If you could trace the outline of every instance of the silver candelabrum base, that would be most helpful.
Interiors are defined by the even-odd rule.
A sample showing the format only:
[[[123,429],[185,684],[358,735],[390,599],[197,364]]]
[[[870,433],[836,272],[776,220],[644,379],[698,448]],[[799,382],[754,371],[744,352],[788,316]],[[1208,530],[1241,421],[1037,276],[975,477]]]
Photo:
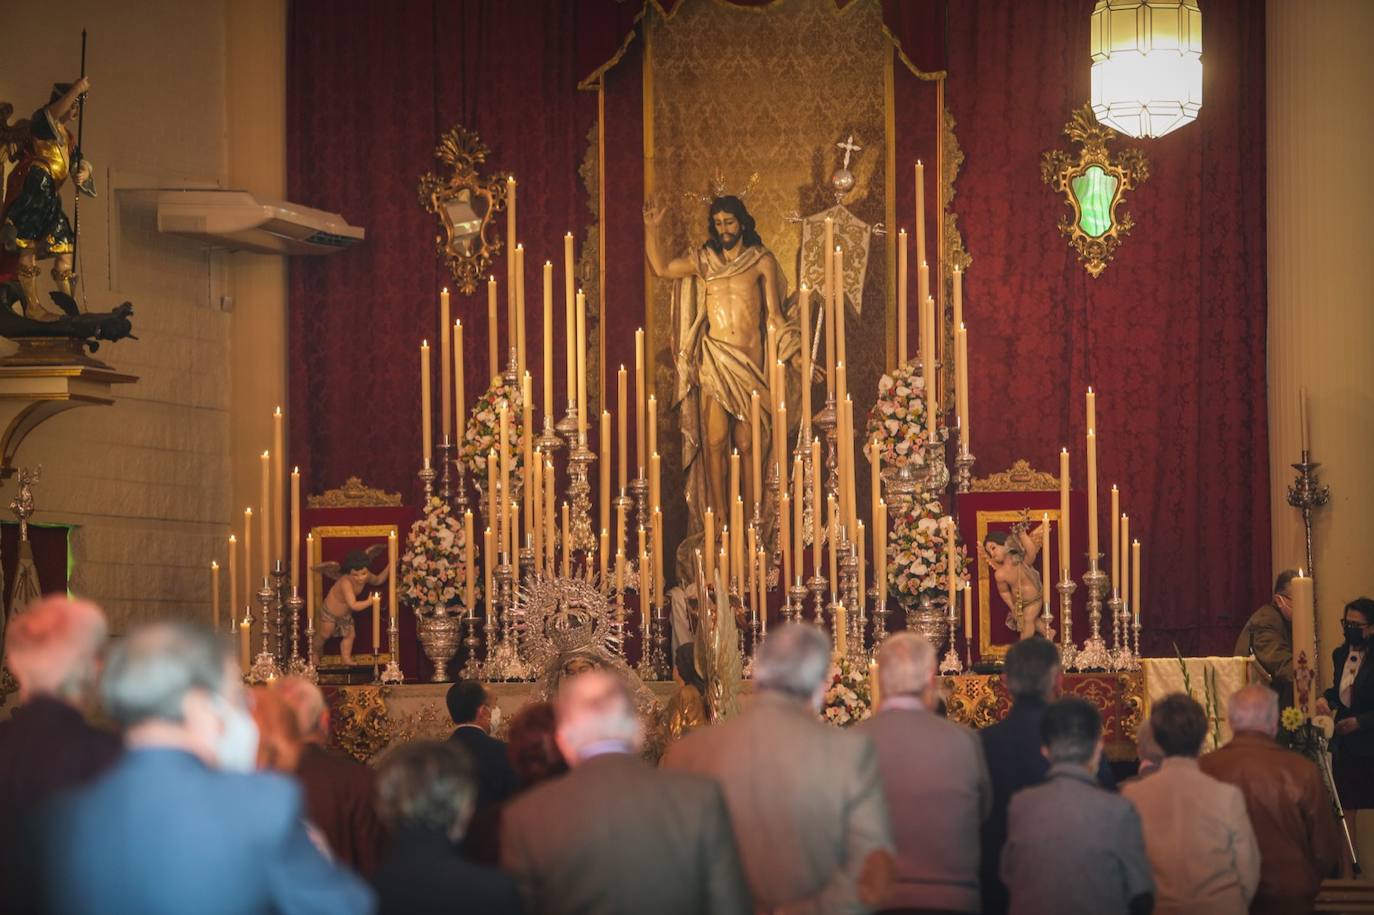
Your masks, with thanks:
[[[1103,598],[1106,591],[1108,575],[1097,567],[1101,554],[1090,557],[1090,570],[1083,575],[1084,583],[1088,590],[1088,598],[1090,629],[1090,636],[1076,656],[1076,662],[1078,670],[1109,670],[1111,663],[1111,656],[1101,633],[1101,622]]]

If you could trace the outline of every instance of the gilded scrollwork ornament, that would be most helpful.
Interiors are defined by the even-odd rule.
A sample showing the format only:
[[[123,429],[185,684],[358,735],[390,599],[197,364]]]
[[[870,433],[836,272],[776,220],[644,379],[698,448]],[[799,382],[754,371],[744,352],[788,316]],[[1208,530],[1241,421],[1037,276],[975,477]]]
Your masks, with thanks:
[[[1059,231],[1066,236],[1090,275],[1095,278],[1101,275],[1134,223],[1131,214],[1117,211],[1126,193],[1148,178],[1150,173],[1148,160],[1139,148],[1130,148],[1113,155],[1107,144],[1116,135],[1115,131],[1098,123],[1088,104],[1073,112],[1063,131],[1070,141],[1082,145],[1076,154],[1060,150],[1050,150],[1042,155],[1041,179],[1064,196],[1064,202],[1073,214],[1062,216],[1058,225]]]
[[[465,294],[476,293],[480,279],[488,274],[494,257],[503,250],[499,234],[495,232],[494,215],[506,208],[508,173],[482,177],[477,168],[485,161],[489,151],[474,132],[458,124],[442,136],[434,152],[435,158],[448,167],[449,175],[440,176],[430,172],[420,177],[418,191],[420,204],[439,219],[441,231],[435,235],[438,255],[446,262],[458,291]]]

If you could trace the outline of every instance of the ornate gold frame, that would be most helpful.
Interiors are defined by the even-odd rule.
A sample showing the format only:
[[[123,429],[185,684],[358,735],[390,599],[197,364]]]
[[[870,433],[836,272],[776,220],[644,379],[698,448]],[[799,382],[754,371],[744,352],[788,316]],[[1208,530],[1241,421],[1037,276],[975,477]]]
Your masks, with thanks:
[[[379,537],[385,541],[392,532],[399,532],[396,524],[373,524],[369,525],[327,525],[312,527],[309,532],[313,537],[313,545],[309,561],[312,570],[306,573],[316,577],[314,594],[322,602],[327,592],[323,573],[313,571],[313,567],[323,562],[323,542],[327,538]],[[390,652],[374,653],[354,653],[354,666],[364,666],[375,663],[384,664],[393,659]],[[317,663],[321,669],[342,666],[342,656],[336,655],[321,655]]]
[[[502,243],[498,233],[488,237],[495,214],[505,209],[508,173],[484,178],[477,172],[477,166],[484,162],[489,151],[474,132],[458,124],[443,135],[434,152],[435,158],[449,167],[451,174],[443,178],[429,172],[420,177],[418,190],[420,205],[439,219],[441,231],[436,234],[436,248],[440,257],[446,261],[457,290],[464,294],[475,294],[481,277],[488,273],[494,256],[502,251]],[[465,201],[479,222],[475,231],[463,233],[453,219],[451,205]],[[476,206],[479,202],[484,207],[480,213]]]
[[[989,582],[992,576],[986,572],[987,560],[982,545],[987,535],[990,522],[1015,522],[1023,519],[1023,510],[1017,509],[998,511],[978,511],[976,520],[977,532],[977,551],[979,568],[978,583],[979,641],[979,657],[983,660],[1002,660],[1011,645],[992,645],[990,638],[992,624]],[[1047,515],[1052,523],[1059,523],[1061,515],[1059,509],[1047,510],[1041,509],[1036,514]]]
[[[1056,149],[1043,153],[1041,165],[1041,180],[1061,193],[1073,216],[1061,216],[1058,228],[1078,254],[1090,276],[1098,278],[1112,259],[1124,236],[1133,228],[1134,223],[1130,213],[1116,214],[1127,192],[1149,177],[1149,164],[1143,152],[1137,148],[1123,150],[1113,158],[1106,145],[1117,132],[1098,123],[1089,104],[1085,105],[1073,112],[1063,131],[1071,142],[1083,146],[1076,154]],[[1072,181],[1086,173],[1094,165],[1118,181],[1108,210],[1109,226],[1101,236],[1090,236],[1080,226],[1082,213],[1080,204],[1073,191]]]

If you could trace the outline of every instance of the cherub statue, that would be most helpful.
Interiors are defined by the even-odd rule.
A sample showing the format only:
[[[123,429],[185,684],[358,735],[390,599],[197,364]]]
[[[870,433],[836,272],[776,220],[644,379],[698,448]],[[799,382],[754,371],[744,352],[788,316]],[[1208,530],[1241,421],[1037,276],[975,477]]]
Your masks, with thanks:
[[[1023,640],[1039,634],[1051,639],[1055,633],[1042,621],[1044,595],[1041,578],[1034,565],[1035,559],[1043,543],[1046,525],[1042,524],[1032,530],[1029,526],[1029,511],[1025,509],[1021,520],[1014,524],[1010,532],[996,531],[987,533],[983,545],[988,564],[992,572],[997,591],[1009,609],[1005,625],[1018,633]]]
[[[356,550],[350,551],[342,563],[334,561],[320,563],[310,568],[335,580],[325,599],[316,611],[316,629],[313,648],[316,658],[321,656],[324,642],[336,635],[341,637],[341,655],[345,666],[353,663],[352,651],[355,638],[355,629],[352,612],[369,610],[372,602],[363,596],[368,588],[378,586],[386,582],[390,573],[388,568],[377,574],[370,571],[371,562],[386,552],[387,547],[385,543],[372,545],[366,551]]]

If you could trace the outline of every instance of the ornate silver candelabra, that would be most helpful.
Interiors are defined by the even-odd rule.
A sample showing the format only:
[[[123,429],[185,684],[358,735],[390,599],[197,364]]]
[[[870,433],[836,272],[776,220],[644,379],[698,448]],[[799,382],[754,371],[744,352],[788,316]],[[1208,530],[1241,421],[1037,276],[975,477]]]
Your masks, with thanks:
[[[1102,553],[1089,554],[1090,569],[1083,575],[1083,581],[1088,590],[1088,600],[1090,627],[1090,636],[1075,658],[1079,670],[1110,669],[1110,654],[1101,635],[1101,622],[1103,598],[1106,592],[1108,575],[1099,568]]]
[[[467,651],[467,656],[460,673],[461,678],[465,680],[479,680],[483,678],[482,665],[478,658],[478,650],[482,644],[481,639],[477,634],[478,625],[479,621],[474,608],[469,608],[463,619],[463,623],[468,633],[462,642]]]
[[[972,453],[966,453],[961,450],[955,461],[956,471],[956,488],[958,493],[966,493],[971,490],[972,472],[976,459]]]
[[[296,676],[302,676],[314,680],[311,676],[313,666],[308,660],[301,657],[299,649],[299,627],[300,619],[304,605],[304,600],[300,597],[298,587],[292,586],[291,591],[291,596],[287,601],[287,610],[291,621],[290,632],[290,659],[287,669],[289,674]],[[313,630],[308,634],[313,637]]]
[[[316,651],[314,618],[307,615],[305,632],[307,647],[307,663],[305,669],[299,674],[313,683],[318,683],[318,675]]]
[[[939,666],[939,672],[943,675],[957,675],[963,672],[963,665],[956,650],[958,629],[957,614],[954,606],[950,606],[947,616],[949,644]]]
[[[424,492],[426,503],[434,494],[434,483],[438,474],[427,461],[417,475],[423,484]]]

